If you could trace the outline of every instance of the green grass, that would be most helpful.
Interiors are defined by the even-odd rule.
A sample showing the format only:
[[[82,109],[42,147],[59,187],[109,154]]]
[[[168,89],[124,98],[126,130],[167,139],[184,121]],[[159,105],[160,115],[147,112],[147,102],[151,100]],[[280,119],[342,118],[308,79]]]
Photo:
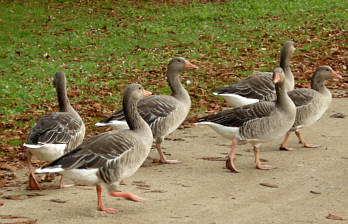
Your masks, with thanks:
[[[177,4],[168,4],[144,1],[133,4],[128,1],[97,1],[89,3],[80,3],[73,1],[0,1],[0,34],[0,111],[2,122],[14,122],[17,128],[22,127],[18,123],[21,118],[10,120],[19,113],[31,114],[34,110],[53,111],[48,106],[56,105],[55,92],[51,84],[54,73],[58,70],[66,71],[68,80],[69,90],[73,92],[71,99],[74,104],[81,104],[81,110],[86,112],[83,116],[96,116],[91,105],[96,102],[103,104],[98,110],[110,111],[117,107],[122,91],[129,83],[137,81],[156,93],[163,94],[169,93],[164,74],[166,65],[169,59],[175,56],[183,56],[196,62],[201,69],[194,72],[188,72],[185,78],[193,82],[187,87],[191,93],[201,94],[199,87],[208,89],[229,83],[232,79],[222,80],[222,74],[229,72],[242,77],[251,74],[254,70],[269,71],[278,64],[279,50],[282,43],[289,39],[301,44],[301,51],[296,53],[318,51],[325,45],[344,43],[345,35],[336,36],[333,43],[328,33],[347,29],[347,0],[291,0],[285,1],[235,0],[228,2]],[[205,96],[205,100],[213,100],[209,92]],[[202,106],[194,111],[204,111],[206,107]],[[195,109],[199,99],[193,98]],[[32,125],[34,121],[30,120],[24,123]],[[314,57],[319,53],[313,53]]]

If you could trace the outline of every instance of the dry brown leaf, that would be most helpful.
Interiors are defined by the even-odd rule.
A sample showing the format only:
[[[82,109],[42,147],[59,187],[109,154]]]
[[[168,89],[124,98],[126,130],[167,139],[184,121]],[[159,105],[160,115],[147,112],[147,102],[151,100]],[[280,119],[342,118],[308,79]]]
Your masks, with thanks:
[[[141,184],[145,184],[145,182],[143,181],[133,181],[132,185],[133,184],[134,185]]]
[[[0,218],[3,219],[11,219],[22,218],[26,218],[28,217],[20,216],[6,215],[0,215]]]
[[[23,200],[23,198],[24,200],[23,195],[4,195],[6,196],[2,196],[2,198],[12,200]]]
[[[151,190],[149,191],[144,192],[147,193],[164,193],[168,191],[160,190]]]
[[[65,203],[68,202],[63,200],[57,199],[52,199],[49,201],[57,203]]]
[[[272,188],[278,188],[278,185],[267,183],[260,183],[261,186],[264,186]]]
[[[29,193],[31,194],[26,194],[26,196],[30,197],[43,196],[45,195],[38,193]]]
[[[335,215],[333,215],[329,213],[327,217],[326,216],[327,219],[336,220],[345,220],[343,218]]]
[[[155,158],[153,158],[152,163],[160,163],[160,160]]]
[[[33,220],[28,220],[26,221],[14,222],[10,224],[37,224],[37,222],[38,224],[37,219]]]
[[[332,118],[344,118],[347,116],[341,113],[336,113],[329,116]]]
[[[200,159],[211,161],[226,161],[227,157],[203,157],[201,158]]]
[[[17,170],[17,168],[6,163],[2,163],[1,165],[0,163],[0,169],[9,171],[13,172]]]

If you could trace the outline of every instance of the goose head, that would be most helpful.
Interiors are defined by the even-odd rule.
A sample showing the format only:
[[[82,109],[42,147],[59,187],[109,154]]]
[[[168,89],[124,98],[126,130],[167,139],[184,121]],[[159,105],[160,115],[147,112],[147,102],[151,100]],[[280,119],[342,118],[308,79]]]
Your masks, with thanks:
[[[281,52],[281,53],[285,55],[289,55],[291,57],[294,52],[297,49],[294,46],[294,42],[292,41],[286,41],[283,45]]]
[[[338,79],[343,78],[335,72],[330,66],[321,66],[317,68],[312,77],[311,83],[311,87],[314,89],[316,89],[324,84],[325,81],[331,79]]]
[[[183,72],[187,69],[195,69],[199,68],[195,65],[194,65],[184,58],[182,57],[176,57],[172,59],[171,59],[168,65],[168,70],[173,71],[175,71],[177,73]]]
[[[124,94],[124,101],[137,101],[141,99],[145,96],[148,96],[152,94],[151,92],[146,90],[139,84],[138,84],[134,83],[136,84],[131,84],[125,89]]]
[[[285,75],[283,69],[279,67],[276,67],[273,71],[273,83],[276,85],[280,85],[284,83],[285,81]]]

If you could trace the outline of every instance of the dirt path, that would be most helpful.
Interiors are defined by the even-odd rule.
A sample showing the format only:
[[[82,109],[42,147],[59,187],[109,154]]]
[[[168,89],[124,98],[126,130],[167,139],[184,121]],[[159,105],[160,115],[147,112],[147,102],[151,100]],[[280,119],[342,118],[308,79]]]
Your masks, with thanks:
[[[182,160],[183,164],[173,165],[163,165],[153,164],[149,158],[143,167],[132,177],[126,180],[126,184],[119,189],[132,192],[148,200],[142,204],[109,197],[104,191],[103,199],[106,206],[121,209],[120,213],[112,215],[96,211],[96,193],[93,187],[76,187],[60,190],[48,190],[40,192],[43,196],[30,197],[23,200],[12,200],[0,199],[4,204],[0,209],[0,215],[15,215],[29,217],[25,219],[0,219],[0,223],[5,223],[38,218],[38,223],[92,224],[107,223],[208,223],[264,224],[275,223],[348,223],[348,118],[332,118],[328,116],[338,112],[348,115],[348,99],[335,99],[329,110],[317,124],[302,131],[304,137],[309,143],[320,144],[320,149],[303,149],[297,142],[295,136],[291,136],[289,145],[298,149],[294,152],[282,152],[277,149],[281,139],[263,145],[260,156],[278,169],[267,171],[255,170],[253,163],[253,153],[249,144],[238,146],[236,165],[242,173],[234,174],[224,169],[224,161],[212,161],[200,159],[204,157],[225,157],[229,149],[230,141],[222,138],[208,127],[199,127],[176,131],[164,145],[171,158]],[[1,188],[0,192],[4,195],[12,195],[36,193],[32,191],[26,191],[23,186],[18,188]],[[325,219],[329,213],[342,217],[345,221],[337,221]],[[278,186],[278,188],[262,187],[259,183],[270,183]],[[157,159],[157,154],[154,150],[149,156]],[[51,199],[58,199],[66,203],[54,203]],[[24,171],[18,171],[17,176],[23,176]]]

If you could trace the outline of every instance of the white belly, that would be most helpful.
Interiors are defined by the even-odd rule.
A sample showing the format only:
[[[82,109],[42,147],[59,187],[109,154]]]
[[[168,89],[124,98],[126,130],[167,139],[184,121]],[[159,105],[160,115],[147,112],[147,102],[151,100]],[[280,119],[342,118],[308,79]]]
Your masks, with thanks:
[[[94,168],[96,169],[74,169],[63,171],[63,173],[67,178],[71,179],[74,183],[79,184],[84,184],[95,185],[100,184],[100,181],[97,175],[98,169]]]
[[[25,147],[27,147],[29,152],[36,158],[42,161],[47,161],[49,162],[54,160],[58,158],[64,154],[64,151],[66,147],[66,144],[52,144],[36,145],[24,144]]]

